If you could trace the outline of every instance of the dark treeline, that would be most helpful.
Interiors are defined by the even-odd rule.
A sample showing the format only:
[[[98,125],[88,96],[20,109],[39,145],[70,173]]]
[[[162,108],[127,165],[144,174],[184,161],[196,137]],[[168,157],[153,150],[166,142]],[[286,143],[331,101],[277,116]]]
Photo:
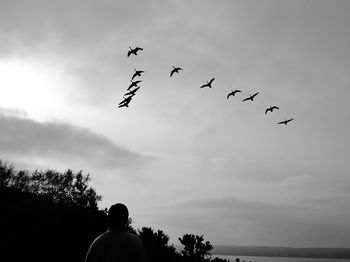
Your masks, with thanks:
[[[107,229],[107,215],[106,210],[100,210],[97,205],[101,198],[89,184],[90,178],[81,171],[75,172],[68,170],[62,173],[54,170],[50,170],[29,172],[25,170],[18,171],[12,166],[0,160],[0,233],[0,261],[34,261],[39,262],[44,261],[57,262],[84,261],[86,251],[93,240]],[[178,239],[184,248],[180,253],[176,251],[175,247],[169,244],[169,237],[161,230],[155,230],[149,227],[145,227],[136,230],[130,224],[127,230],[138,235],[144,244],[150,262],[166,261],[201,262],[209,261],[220,262],[228,261],[217,258],[212,258],[210,252],[213,248],[209,241],[204,241],[204,237],[191,234],[186,234]]]

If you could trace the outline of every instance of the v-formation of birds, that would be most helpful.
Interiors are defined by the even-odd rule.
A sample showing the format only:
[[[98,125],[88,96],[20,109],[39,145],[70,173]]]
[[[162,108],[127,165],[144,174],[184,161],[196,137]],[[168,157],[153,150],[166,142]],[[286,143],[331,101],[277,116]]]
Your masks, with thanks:
[[[133,81],[136,77],[140,77],[146,71],[138,70],[134,68],[135,72],[133,74],[131,79],[131,83],[127,89],[128,92],[125,93],[122,101],[118,105],[118,107],[129,107],[129,104],[136,93],[140,88],[139,84],[143,80],[137,80]],[[128,58],[132,54],[136,56],[138,52],[144,50],[140,46],[133,49],[130,46],[127,55]],[[200,88],[212,88],[212,84],[216,78],[212,78],[210,81],[206,81]],[[184,70],[180,67],[176,67],[172,66],[172,69],[170,73],[171,78],[175,73],[179,73]],[[260,93],[257,92],[242,100],[242,102],[249,101],[254,101],[254,98]],[[240,90],[232,90],[228,93],[227,98],[228,100],[231,96],[235,97],[237,93],[243,92]],[[279,110],[279,106],[273,106],[269,105],[271,106],[265,110],[265,116],[268,112],[272,112],[276,109]],[[286,125],[294,119],[292,118],[276,123],[278,124],[282,124]]]

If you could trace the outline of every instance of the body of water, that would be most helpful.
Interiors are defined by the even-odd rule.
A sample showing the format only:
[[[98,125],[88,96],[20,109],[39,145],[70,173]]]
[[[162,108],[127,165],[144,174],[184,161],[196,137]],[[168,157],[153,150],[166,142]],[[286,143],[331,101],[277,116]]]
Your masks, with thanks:
[[[324,258],[304,258],[284,257],[270,257],[252,256],[248,256],[218,255],[214,255],[211,257],[217,257],[230,260],[232,262],[234,262],[237,257],[239,258],[241,262],[293,262],[350,262],[350,259],[344,259]]]

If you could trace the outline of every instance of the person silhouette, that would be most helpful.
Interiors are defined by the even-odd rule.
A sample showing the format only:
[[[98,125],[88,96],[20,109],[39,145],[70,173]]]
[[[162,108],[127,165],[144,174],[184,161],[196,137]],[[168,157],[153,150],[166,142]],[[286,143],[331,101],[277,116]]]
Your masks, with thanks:
[[[124,204],[118,203],[111,206],[108,211],[108,225],[109,227],[107,231],[96,238],[90,246],[86,255],[85,262],[110,262],[114,261],[123,262],[147,262],[147,256],[143,245],[139,237],[133,234],[126,232],[126,228],[129,218],[129,213],[127,208]]]

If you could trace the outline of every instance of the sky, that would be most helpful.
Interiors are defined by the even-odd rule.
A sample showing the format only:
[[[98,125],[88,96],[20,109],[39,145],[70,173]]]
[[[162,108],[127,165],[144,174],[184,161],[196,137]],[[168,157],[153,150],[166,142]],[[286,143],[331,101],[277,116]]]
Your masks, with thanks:
[[[309,247],[350,247],[350,162],[350,87],[349,69],[350,65],[350,1],[331,1],[315,0],[295,1],[273,0],[220,1],[200,0],[181,1],[159,0],[140,1],[46,0],[19,1],[1,0],[0,5],[0,158],[20,169],[55,169],[63,172],[68,168],[90,174],[92,187],[102,196],[101,209],[119,201],[127,205],[135,227],[150,226],[169,235],[171,243],[179,244],[177,238],[187,233],[202,235],[213,244]],[[141,87],[130,103],[129,108],[118,108],[135,68],[143,71]],[[126,57],[130,46],[144,48],[135,56]],[[170,78],[171,66],[180,66],[184,70]],[[203,83],[215,77],[212,88],[199,88]],[[281,108],[266,115],[264,110],[272,104]],[[235,97],[225,98],[234,89],[242,90]],[[259,91],[253,102],[241,100]],[[285,126],[276,123],[290,118],[295,119]]]

